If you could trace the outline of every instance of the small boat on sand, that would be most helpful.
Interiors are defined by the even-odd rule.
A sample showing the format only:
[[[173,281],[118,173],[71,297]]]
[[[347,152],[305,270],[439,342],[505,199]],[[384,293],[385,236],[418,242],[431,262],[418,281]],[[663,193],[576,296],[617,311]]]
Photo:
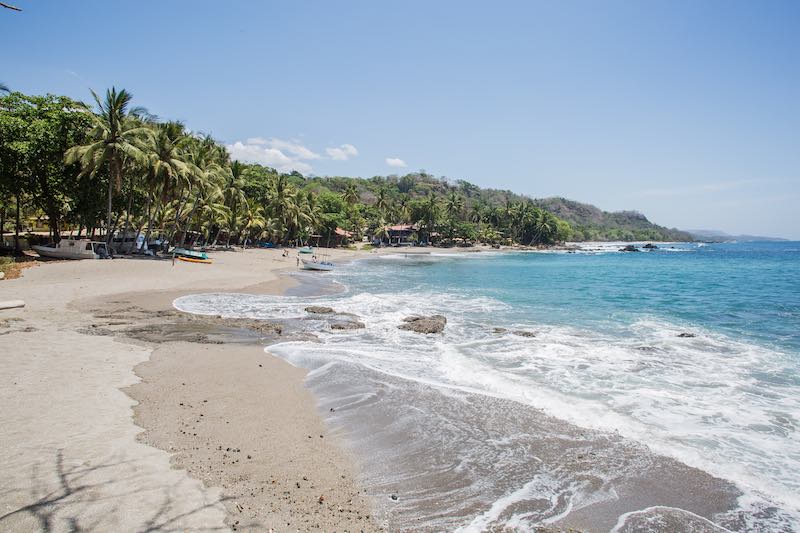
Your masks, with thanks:
[[[334,268],[334,264],[328,261],[322,261],[318,262],[314,260],[307,260],[301,258],[304,270],[323,271],[332,271]]]
[[[304,246],[298,249],[298,253],[303,254],[313,254],[314,252],[312,247],[308,246]]]
[[[172,252],[175,256],[179,258],[183,257],[196,259],[209,260],[208,256],[205,252],[183,249],[185,248],[175,247]]]
[[[177,256],[176,258],[181,261],[193,263],[211,264],[213,262],[211,259],[207,259],[197,258],[185,256]]]
[[[32,245],[31,248],[37,252],[40,256],[45,257],[61,259],[100,259],[109,257],[105,242],[101,242],[91,241],[87,239],[70,239],[61,239],[58,243],[54,243],[46,245]]]

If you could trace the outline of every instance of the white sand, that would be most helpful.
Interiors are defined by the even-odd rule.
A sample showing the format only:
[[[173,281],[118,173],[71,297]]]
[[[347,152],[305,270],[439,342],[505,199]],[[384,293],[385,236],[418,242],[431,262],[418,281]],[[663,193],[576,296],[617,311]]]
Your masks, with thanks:
[[[56,262],[25,269],[22,279],[0,281],[0,300],[25,299],[26,308],[0,311],[0,466],[0,530],[11,531],[194,531],[226,529],[226,507],[220,502],[222,491],[190,477],[186,471],[171,468],[169,453],[136,441],[141,429],[133,423],[133,400],[119,389],[139,381],[132,368],[150,357],[152,348],[116,341],[111,337],[85,335],[78,332],[91,320],[80,303],[100,298],[113,303],[115,295],[133,292],[227,290],[280,286],[278,269],[295,267],[295,258],[283,259],[278,250],[215,253],[215,264],[207,265],[164,261],[130,260]],[[334,260],[353,253],[340,251],[334,253]]]

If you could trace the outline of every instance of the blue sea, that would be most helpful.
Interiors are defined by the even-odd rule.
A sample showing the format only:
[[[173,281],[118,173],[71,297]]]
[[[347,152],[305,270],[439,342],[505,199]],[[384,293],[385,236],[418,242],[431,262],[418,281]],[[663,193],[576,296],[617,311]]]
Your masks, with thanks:
[[[343,291],[318,297],[208,294],[183,297],[174,304],[183,311],[232,317],[292,319],[307,316],[306,305],[326,305],[357,316],[366,328],[347,332],[331,331],[319,317],[315,339],[269,345],[268,351],[311,371],[308,380],[328,421],[361,458],[363,483],[378,501],[380,519],[391,529],[476,531],[496,529],[531,530],[541,526],[598,531],[800,531],[800,242],[687,243],[659,244],[657,251],[621,252],[616,244],[583,244],[574,253],[521,251],[379,255],[343,265],[325,277]],[[442,314],[448,321],[443,334],[427,336],[397,329],[403,318],[413,314]]]

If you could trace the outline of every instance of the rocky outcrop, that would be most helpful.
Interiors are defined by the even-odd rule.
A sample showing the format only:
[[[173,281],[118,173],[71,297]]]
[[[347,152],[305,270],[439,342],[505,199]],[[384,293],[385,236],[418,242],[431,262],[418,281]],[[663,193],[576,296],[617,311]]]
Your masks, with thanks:
[[[677,337],[682,338],[695,338],[696,336],[695,334],[686,332],[685,332],[678,334]]]
[[[313,314],[331,314],[336,313],[334,309],[330,307],[320,306],[309,306],[305,308],[306,312]]]
[[[659,248],[657,245],[650,243],[647,244],[642,247],[645,249],[651,250],[655,250]]]
[[[633,245],[626,245],[626,246],[620,249],[619,251],[624,252],[639,252],[640,250]]]
[[[442,332],[446,324],[447,320],[443,315],[419,316],[415,315],[403,319],[404,324],[398,326],[399,329],[412,331],[424,334],[432,334]]]
[[[504,334],[508,333],[517,336],[531,338],[536,337],[536,334],[532,332],[524,330],[509,330],[505,328],[499,327],[493,327],[493,333],[498,334]]]
[[[340,322],[334,322],[329,325],[332,330],[347,330],[364,329],[366,325],[362,322],[358,321],[344,321]]]

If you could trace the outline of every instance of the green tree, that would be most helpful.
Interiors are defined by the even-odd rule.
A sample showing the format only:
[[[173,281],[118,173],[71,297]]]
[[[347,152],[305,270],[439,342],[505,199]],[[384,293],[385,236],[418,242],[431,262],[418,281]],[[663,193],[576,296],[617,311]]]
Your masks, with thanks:
[[[143,108],[131,108],[132,95],[122,88],[119,92],[113,87],[106,92],[105,100],[101,101],[98,95],[92,91],[92,95],[98,108],[97,113],[92,115],[92,127],[89,133],[89,143],[72,147],[65,154],[68,165],[78,162],[82,165],[82,172],[95,176],[107,167],[109,174],[107,197],[106,240],[110,243],[112,236],[112,213],[114,192],[121,189],[125,167],[125,163],[143,159],[144,155],[139,146],[141,139],[150,134],[150,130],[137,120],[135,115],[144,113]]]

